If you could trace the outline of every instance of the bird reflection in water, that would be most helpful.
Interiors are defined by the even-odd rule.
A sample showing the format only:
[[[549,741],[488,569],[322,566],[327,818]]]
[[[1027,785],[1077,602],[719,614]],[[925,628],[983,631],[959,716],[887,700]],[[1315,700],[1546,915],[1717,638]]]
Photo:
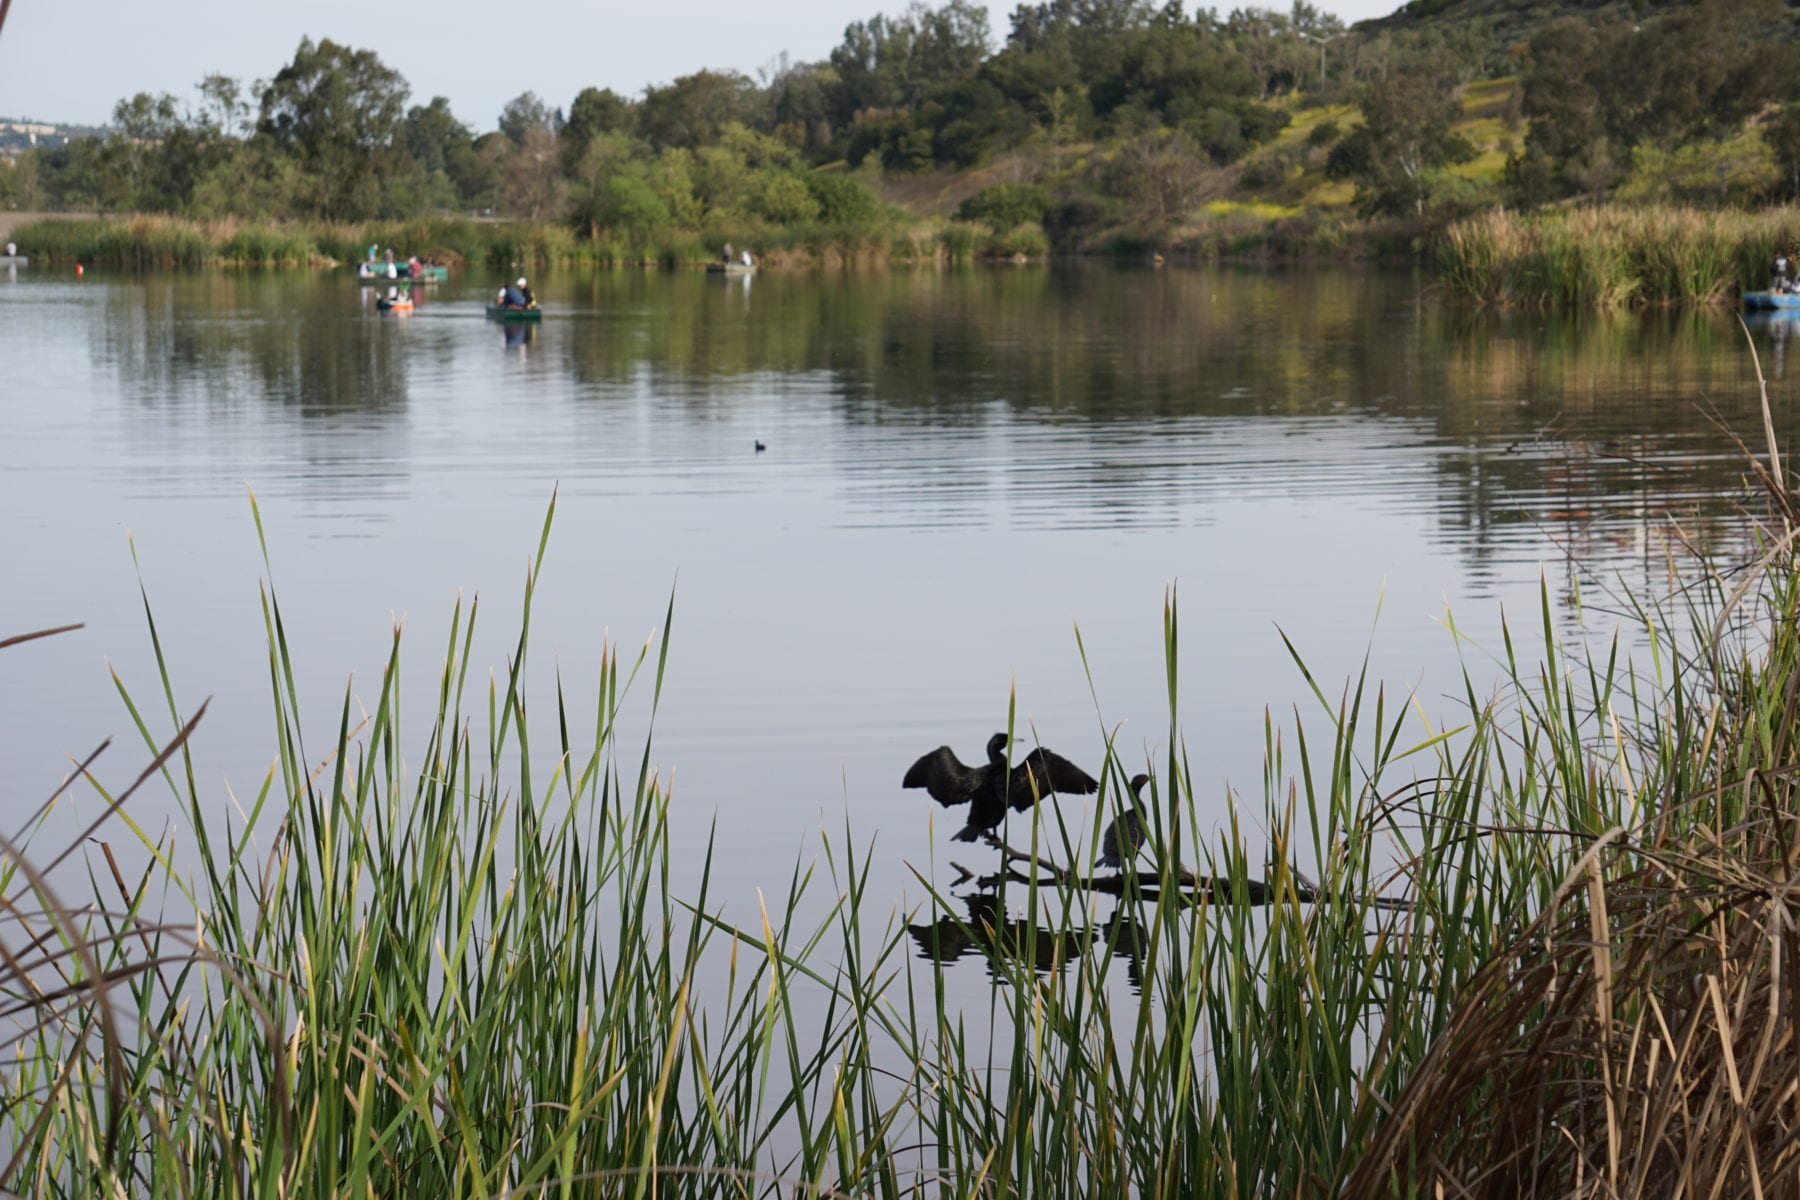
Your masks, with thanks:
[[[501,321],[504,348],[511,350],[516,349],[523,358],[534,340],[536,324],[528,321]]]
[[[1000,978],[1011,973],[997,968],[1007,960],[1029,965],[1036,974],[1047,975],[1064,971],[1071,960],[1096,946],[1126,961],[1128,979],[1134,991],[1141,988],[1142,948],[1149,942],[1140,922],[1123,908],[1116,908],[1104,922],[1062,926],[1048,917],[1041,918],[1034,929],[1026,920],[1007,917],[999,895],[985,892],[961,897],[969,913],[966,921],[947,914],[928,924],[908,924],[907,929],[924,959],[945,964],[967,957],[980,957],[988,963],[990,974]]]

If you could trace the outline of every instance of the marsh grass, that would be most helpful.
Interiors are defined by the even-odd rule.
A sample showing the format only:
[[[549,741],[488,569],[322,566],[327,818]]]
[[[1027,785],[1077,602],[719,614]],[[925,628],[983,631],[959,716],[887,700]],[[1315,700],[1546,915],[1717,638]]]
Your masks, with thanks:
[[[1505,305],[1560,305],[1604,307],[1652,303],[1715,304],[1730,301],[1740,289],[1764,287],[1777,248],[1788,248],[1800,233],[1800,211],[1784,208],[1748,212],[1667,207],[1600,206],[1522,214],[1497,209],[1450,224],[1440,243],[1440,270],[1450,291],[1486,303]]]
[[[153,764],[139,779],[168,787],[192,823],[193,874],[85,766],[75,777],[123,821],[39,870],[15,843],[0,844],[10,924],[0,983],[9,1003],[0,1189],[46,1195],[502,1196],[1284,1196],[1470,1194],[1663,1194],[1683,1169],[1730,1181],[1792,1164],[1794,1040],[1782,1002],[1794,971],[1786,895],[1800,835],[1792,793],[1800,687],[1800,598],[1780,468],[1754,464],[1776,499],[1767,554],[1742,576],[1703,575],[1669,604],[1632,613],[1650,662],[1635,666],[1617,640],[1565,643],[1547,589],[1532,631],[1507,629],[1488,667],[1468,672],[1454,723],[1429,721],[1420,697],[1388,695],[1365,666],[1342,690],[1326,691],[1290,644],[1310,705],[1265,726],[1265,769],[1256,803],[1198,795],[1179,720],[1180,612],[1171,594],[1162,613],[1169,727],[1149,791],[1153,872],[1112,902],[1081,886],[1134,763],[1108,747],[1091,825],[1040,805],[1021,849],[1061,870],[1020,872],[996,893],[960,894],[922,874],[923,908],[902,914],[869,889],[872,846],[832,831],[755,907],[719,894],[709,849],[699,864],[672,861],[670,795],[643,746],[620,741],[628,710],[653,728],[676,611],[634,657],[604,651],[586,728],[558,677],[546,709],[527,706],[532,600],[548,551],[555,505],[545,517],[505,670],[470,684],[477,604],[456,608],[415,751],[404,750],[399,630],[367,713],[346,694],[333,730],[305,730],[282,607],[272,583],[263,594],[276,763],[237,817],[224,820],[197,784],[188,739],[198,720],[164,673],[146,693],[119,680],[119,694]],[[979,955],[994,981],[986,1004],[959,1007],[940,959]],[[120,874],[110,839],[125,835],[150,856],[140,879]],[[75,889],[52,887],[54,868],[77,867]]]
[[[686,265],[712,260],[726,242],[749,249],[767,266],[834,267],[968,259],[975,253],[978,227],[930,221],[920,222],[888,215],[867,223],[846,226],[817,224],[721,226],[697,230],[599,230],[584,238],[561,223],[434,218],[361,223],[199,221],[163,215],[38,221],[21,227],[12,236],[33,257],[51,263],[82,263],[129,267],[264,266],[328,265],[360,261],[371,244],[452,264],[497,269],[521,267]]]

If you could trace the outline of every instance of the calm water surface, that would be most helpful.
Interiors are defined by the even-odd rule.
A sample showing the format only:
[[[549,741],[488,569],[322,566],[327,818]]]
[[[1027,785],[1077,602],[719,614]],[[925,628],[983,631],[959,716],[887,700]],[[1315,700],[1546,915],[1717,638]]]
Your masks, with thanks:
[[[1264,706],[1317,719],[1277,625],[1332,692],[1372,645],[1375,672],[1445,716],[1460,667],[1442,615],[1491,642],[1503,605],[1533,627],[1540,573],[1564,612],[1577,580],[1590,603],[1603,585],[1654,586],[1671,523],[1702,543],[1729,544],[1741,465],[1705,410],[1754,430],[1755,374],[1732,314],[1498,315],[1453,310],[1408,273],[1116,269],[1096,266],[714,280],[690,273],[566,275],[536,280],[550,314],[538,330],[503,329],[481,317],[484,277],[432,289],[411,317],[377,315],[367,293],[332,273],[69,275],[34,269],[0,280],[0,635],[78,620],[88,629],[0,655],[0,782],[12,812],[27,812],[102,735],[129,732],[106,666],[148,695],[155,679],[126,534],[133,535],[184,708],[215,697],[197,745],[202,785],[222,809],[256,790],[273,755],[249,486],[263,505],[280,592],[322,745],[349,674],[373,687],[394,618],[406,620],[413,710],[424,713],[457,592],[484,602],[478,661],[504,671],[526,564],[553,488],[561,498],[534,624],[539,689],[558,671],[578,694],[592,681],[603,638],[641,645],[675,595],[674,641],[654,760],[673,778],[680,852],[696,855],[715,819],[723,847],[715,892],[738,900],[783,887],[796,857],[812,857],[820,825],[877,839],[875,887],[906,907],[923,897],[906,864],[945,879],[947,858],[987,868],[992,852],[950,844],[957,819],[897,784],[912,758],[946,740],[973,762],[1016,691],[1020,726],[1093,769],[1103,721],[1137,760],[1164,751],[1169,723],[1159,620],[1165,587],[1178,583],[1183,647],[1180,716],[1198,779],[1222,811],[1228,782],[1257,806]],[[1787,326],[1753,331],[1785,414]],[[123,737],[107,778],[123,782],[144,757]],[[169,813],[160,794],[137,811],[152,828]]]

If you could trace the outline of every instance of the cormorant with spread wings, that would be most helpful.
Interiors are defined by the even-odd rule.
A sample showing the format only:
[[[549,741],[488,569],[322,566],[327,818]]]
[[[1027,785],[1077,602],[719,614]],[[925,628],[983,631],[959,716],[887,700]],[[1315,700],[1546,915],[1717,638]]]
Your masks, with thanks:
[[[918,759],[903,777],[904,788],[924,787],[935,800],[946,806],[971,804],[966,826],[954,836],[954,840],[971,842],[1001,823],[1009,806],[1022,812],[1032,807],[1040,798],[1055,793],[1094,793],[1099,783],[1079,767],[1053,752],[1039,747],[1008,769],[1005,750],[1010,738],[1004,733],[995,733],[987,744],[988,763],[974,768],[961,763],[949,746],[942,746]]]

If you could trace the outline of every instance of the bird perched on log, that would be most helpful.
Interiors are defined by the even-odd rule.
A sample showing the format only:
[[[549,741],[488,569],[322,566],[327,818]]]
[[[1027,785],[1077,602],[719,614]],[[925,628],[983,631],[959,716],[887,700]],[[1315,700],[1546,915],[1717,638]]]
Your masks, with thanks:
[[[1142,806],[1141,794],[1150,777],[1146,774],[1137,774],[1128,782],[1132,793],[1130,807],[1124,810],[1102,833],[1100,865],[1120,870],[1136,858],[1146,840],[1147,818]]]
[[[903,788],[923,787],[943,806],[971,804],[966,826],[954,836],[954,840],[972,842],[1002,822],[1008,806],[1024,812],[1043,797],[1055,793],[1094,793],[1099,783],[1079,767],[1053,752],[1039,747],[1009,769],[1005,752],[1010,738],[1004,733],[995,733],[987,744],[988,763],[974,768],[962,763],[948,746],[942,746],[918,759],[904,776]]]

